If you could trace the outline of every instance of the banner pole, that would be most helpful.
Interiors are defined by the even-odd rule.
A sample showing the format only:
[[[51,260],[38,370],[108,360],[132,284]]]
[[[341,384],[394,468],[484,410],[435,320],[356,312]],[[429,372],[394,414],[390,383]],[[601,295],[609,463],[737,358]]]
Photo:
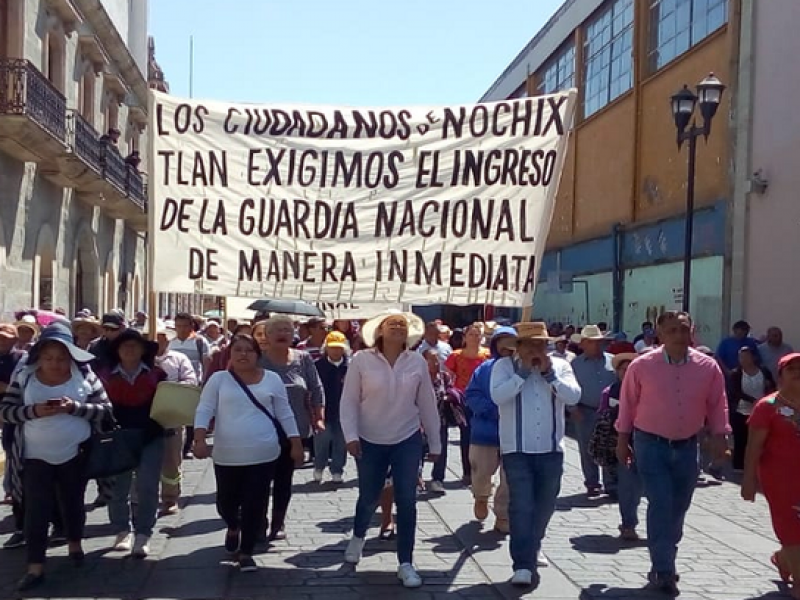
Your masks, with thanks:
[[[155,111],[155,96],[151,89],[148,95],[148,108],[149,124],[147,150],[147,173],[148,179],[147,194],[148,228],[146,255],[148,263],[148,285],[149,305],[148,328],[149,338],[152,342],[157,340],[158,300],[155,283],[156,279],[155,272],[155,264],[154,247],[156,224],[156,216],[154,212],[155,182],[155,136],[157,135]]]

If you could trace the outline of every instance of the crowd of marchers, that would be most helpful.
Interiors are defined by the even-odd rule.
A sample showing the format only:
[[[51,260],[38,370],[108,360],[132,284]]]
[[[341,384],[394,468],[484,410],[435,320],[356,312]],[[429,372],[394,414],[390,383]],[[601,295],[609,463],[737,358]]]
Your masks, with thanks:
[[[741,320],[715,350],[696,344],[692,318],[684,312],[664,312],[631,340],[623,333],[609,333],[605,324],[476,323],[454,331],[440,321],[424,323],[416,314],[390,311],[361,321],[296,320],[284,315],[261,315],[245,323],[200,318],[184,312],[152,322],[142,311],[129,321],[119,309],[97,318],[85,309],[70,319],[58,312],[27,310],[0,326],[0,415],[6,463],[3,483],[6,503],[12,507],[15,530],[3,544],[6,549],[26,548],[28,566],[17,587],[24,591],[43,583],[48,545],[66,542],[70,562],[82,566],[86,485],[96,478],[95,507],[106,507],[115,535],[111,551],[143,558],[150,554],[150,541],[158,516],[179,511],[182,461],[211,458],[217,485],[217,510],[226,527],[223,544],[243,573],[258,570],[254,557],[270,542],[292,534],[288,517],[295,470],[310,462],[315,482],[343,483],[348,455],[357,461],[358,493],[352,532],[342,560],[356,565],[361,559],[373,513],[381,509],[380,539],[396,541],[399,580],[408,588],[424,584],[413,562],[418,490],[444,495],[450,432],[459,429],[463,485],[472,489],[475,519],[482,522],[494,514],[493,529],[509,536],[513,585],[535,586],[548,561],[541,547],[560,492],[567,430],[577,437],[587,496],[607,495],[619,504],[621,541],[633,543],[646,536],[651,562],[644,587],[675,597],[680,592],[676,558],[697,481],[705,477],[738,479],[743,499],[751,502],[760,490],[766,497],[779,547],[771,558],[786,584],[800,583],[800,471],[800,359],[774,326],[761,341],[750,336],[750,326]],[[114,473],[98,471],[97,439],[114,441],[115,454],[100,462],[117,465]],[[181,415],[185,427],[164,422],[164,407]],[[647,499],[647,526],[639,527],[638,509],[643,497]]]

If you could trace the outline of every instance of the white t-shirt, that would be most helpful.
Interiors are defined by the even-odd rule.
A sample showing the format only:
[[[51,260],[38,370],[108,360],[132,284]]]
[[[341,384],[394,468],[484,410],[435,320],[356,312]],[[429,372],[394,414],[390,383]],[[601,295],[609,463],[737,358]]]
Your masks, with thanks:
[[[211,418],[216,417],[214,437],[213,459],[216,464],[223,466],[243,466],[275,461],[280,455],[279,439],[271,420],[261,411],[255,407],[239,384],[228,371],[220,371],[211,376],[203,389],[195,418],[195,428],[208,428]],[[261,382],[247,386],[254,396],[281,424],[288,437],[299,436],[293,412],[290,405],[285,387],[279,375],[265,369]]]
[[[765,390],[765,381],[762,371],[760,370],[752,376],[742,371],[742,392],[758,400],[764,396]],[[751,415],[754,405],[744,400],[740,400],[737,405],[737,413],[744,415]]]
[[[24,424],[25,459],[41,460],[53,465],[61,465],[75,458],[78,454],[80,444],[89,438],[91,431],[90,423],[85,419],[67,414],[60,414],[54,416],[34,419]],[[25,405],[43,404],[52,399],[67,397],[81,404],[86,403],[90,390],[82,375],[77,369],[73,369],[72,378],[64,384],[55,386],[48,386],[40,382],[36,374],[21,373],[19,377],[28,380],[19,382],[25,386],[23,392]]]

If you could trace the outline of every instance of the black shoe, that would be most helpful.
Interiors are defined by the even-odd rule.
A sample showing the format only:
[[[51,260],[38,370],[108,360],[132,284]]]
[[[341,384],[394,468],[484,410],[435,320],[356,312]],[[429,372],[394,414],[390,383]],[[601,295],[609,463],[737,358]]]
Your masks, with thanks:
[[[26,544],[26,540],[24,534],[21,532],[16,532],[9,537],[9,538],[3,545],[3,549],[14,549],[24,547]]]
[[[225,550],[229,553],[235,553],[239,550],[240,544],[240,532],[238,531],[227,530],[224,544]]]
[[[75,567],[82,567],[84,563],[85,559],[85,554],[83,550],[79,550],[77,551],[73,551],[69,552],[68,557],[73,563]]]
[[[268,538],[268,541],[281,541],[286,540],[287,536],[285,531],[282,527],[280,530],[274,531],[271,532]]]
[[[104,498],[105,497],[98,496],[91,505],[96,508],[101,508],[106,507],[108,503],[108,499]]]
[[[257,570],[257,566],[253,558],[249,556],[239,558],[239,571],[244,573],[245,572],[253,572]]]
[[[54,546],[62,545],[67,542],[66,536],[63,531],[54,528],[52,533],[49,539],[49,543]]]
[[[39,586],[44,582],[45,578],[44,574],[37,574],[28,573],[17,583],[17,591],[27,591]]]

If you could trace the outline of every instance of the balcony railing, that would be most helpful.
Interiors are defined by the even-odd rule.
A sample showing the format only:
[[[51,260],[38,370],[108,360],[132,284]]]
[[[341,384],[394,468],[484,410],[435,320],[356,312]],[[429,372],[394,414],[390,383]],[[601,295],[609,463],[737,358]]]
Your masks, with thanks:
[[[100,142],[98,133],[81,114],[76,111],[71,110],[68,118],[69,120],[70,137],[69,142],[75,155],[95,169],[99,174],[103,169],[103,150]]]
[[[118,188],[121,192],[125,193],[126,189],[127,171],[127,165],[115,146],[109,142],[101,142],[102,152],[103,177],[108,181]]]
[[[66,99],[52,84],[30,61],[22,59],[0,59],[0,115],[14,115],[27,116],[55,137],[64,141],[66,132]]]
[[[134,166],[127,164],[127,192],[130,199],[139,206],[144,209],[147,203],[146,200],[144,185],[142,176]]]

